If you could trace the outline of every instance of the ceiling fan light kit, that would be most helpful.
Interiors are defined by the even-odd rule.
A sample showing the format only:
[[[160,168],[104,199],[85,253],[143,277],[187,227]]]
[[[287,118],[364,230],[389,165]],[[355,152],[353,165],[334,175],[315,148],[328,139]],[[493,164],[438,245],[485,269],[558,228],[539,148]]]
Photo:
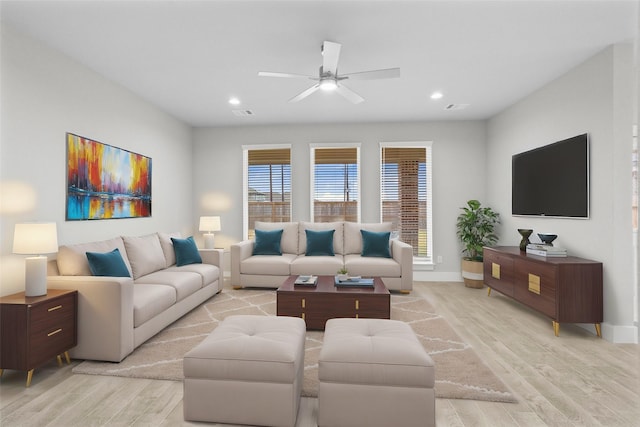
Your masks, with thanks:
[[[396,78],[400,77],[400,68],[395,68],[375,70],[339,75],[337,71],[340,52],[342,44],[326,41],[321,45],[321,52],[323,59],[322,66],[320,67],[318,77],[296,74],[260,71],[257,75],[264,77],[301,78],[317,81],[318,83],[290,99],[288,102],[297,102],[307,97],[320,89],[328,92],[335,91],[346,99],[355,104],[362,103],[365,99],[342,84],[341,81],[349,79],[366,80],[392,78]]]
[[[330,92],[336,90],[338,85],[335,79],[327,78],[323,80],[322,80],[320,84],[320,88],[324,91]]]

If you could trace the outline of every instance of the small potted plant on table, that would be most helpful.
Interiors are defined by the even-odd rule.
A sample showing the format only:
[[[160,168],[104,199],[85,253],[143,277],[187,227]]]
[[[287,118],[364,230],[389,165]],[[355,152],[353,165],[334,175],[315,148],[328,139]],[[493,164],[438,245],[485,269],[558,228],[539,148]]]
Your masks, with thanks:
[[[495,225],[499,223],[499,213],[495,212],[489,207],[481,207],[481,203],[477,200],[469,200],[466,207],[460,208],[464,211],[459,214],[457,221],[457,235],[464,246],[463,253],[467,254],[462,258],[462,274],[465,286],[473,288],[483,288],[484,284],[483,277],[483,247],[497,242],[498,238],[494,233]]]

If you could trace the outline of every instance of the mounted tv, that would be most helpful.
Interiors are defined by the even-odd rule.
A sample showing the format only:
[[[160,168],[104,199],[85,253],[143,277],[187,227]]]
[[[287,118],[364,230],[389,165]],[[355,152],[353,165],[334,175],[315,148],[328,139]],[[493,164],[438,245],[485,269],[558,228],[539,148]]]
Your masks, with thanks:
[[[521,153],[512,156],[512,215],[577,218],[589,218],[589,139],[588,134],[584,134]]]

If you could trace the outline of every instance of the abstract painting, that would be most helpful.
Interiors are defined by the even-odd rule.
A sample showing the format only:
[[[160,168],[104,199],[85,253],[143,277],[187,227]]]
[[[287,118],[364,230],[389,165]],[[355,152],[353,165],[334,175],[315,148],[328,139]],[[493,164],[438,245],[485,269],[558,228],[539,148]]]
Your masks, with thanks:
[[[151,158],[76,135],[67,132],[66,136],[67,156],[67,184],[66,221],[83,220],[148,217],[151,217],[151,206],[152,162]]]

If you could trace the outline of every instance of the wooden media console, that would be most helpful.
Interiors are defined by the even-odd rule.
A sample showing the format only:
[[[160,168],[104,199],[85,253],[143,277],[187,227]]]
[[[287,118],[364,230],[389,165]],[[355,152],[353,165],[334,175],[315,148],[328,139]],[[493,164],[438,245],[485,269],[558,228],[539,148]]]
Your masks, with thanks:
[[[550,317],[555,335],[559,335],[560,323],[591,323],[595,325],[597,336],[601,337],[600,325],[603,320],[603,268],[602,263],[576,257],[547,257],[527,254],[516,247],[498,246],[500,247],[485,247],[483,253],[484,260],[483,265],[484,282],[489,287],[488,296],[493,289],[518,301]]]

